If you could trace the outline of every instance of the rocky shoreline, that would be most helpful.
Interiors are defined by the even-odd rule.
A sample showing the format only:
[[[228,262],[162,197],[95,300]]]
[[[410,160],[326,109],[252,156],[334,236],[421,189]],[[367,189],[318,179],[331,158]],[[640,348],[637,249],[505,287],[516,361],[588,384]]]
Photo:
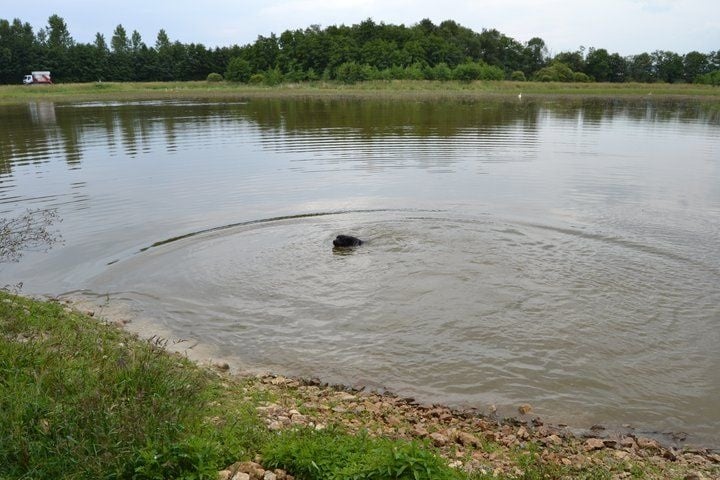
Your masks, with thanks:
[[[586,431],[575,431],[563,425],[549,425],[534,415],[530,405],[520,405],[516,417],[503,418],[494,413],[486,414],[473,409],[456,409],[436,404],[428,405],[387,392],[381,393],[340,385],[329,385],[316,379],[291,378],[279,375],[230,373],[230,366],[224,362],[207,363],[191,357],[195,362],[217,371],[228,382],[242,381],[248,399],[259,392],[275,400],[257,406],[257,413],[271,432],[297,428],[311,428],[320,430],[336,425],[351,433],[367,432],[371,436],[425,442],[433,446],[451,467],[473,474],[492,477],[523,478],[523,470],[517,458],[530,455],[536,462],[571,473],[560,478],[586,477],[587,470],[599,469],[610,473],[612,479],[634,478],[699,480],[720,479],[720,454],[712,449],[687,447],[679,448],[631,431],[615,431],[596,426]],[[286,471],[262,468],[262,458],[255,458],[253,462],[236,462],[218,473],[220,480],[293,480],[293,476]],[[97,311],[87,302],[64,300],[68,307],[132,331],[129,320],[107,317],[107,311]]]
[[[579,435],[562,426],[548,425],[532,414],[530,405],[520,405],[517,418],[502,419],[480,414],[474,410],[459,410],[440,405],[422,405],[410,398],[402,398],[390,393],[379,394],[337,385],[328,385],[316,380],[297,379],[274,375],[256,375],[250,387],[269,394],[276,400],[257,407],[257,411],[271,432],[303,426],[321,430],[336,424],[352,433],[367,432],[372,435],[396,439],[425,441],[434,446],[451,467],[473,473],[495,476],[522,477],[523,471],[517,462],[518,455],[532,451],[542,464],[562,466],[566,471],[579,473],[595,467],[612,472],[612,479],[641,478],[699,480],[720,478],[720,454],[708,449],[679,449],[664,445],[652,438],[597,429]],[[261,467],[262,459],[257,457],[255,462],[237,463],[218,473],[223,480],[291,478],[286,472],[266,470]],[[227,367],[221,363],[219,369]]]

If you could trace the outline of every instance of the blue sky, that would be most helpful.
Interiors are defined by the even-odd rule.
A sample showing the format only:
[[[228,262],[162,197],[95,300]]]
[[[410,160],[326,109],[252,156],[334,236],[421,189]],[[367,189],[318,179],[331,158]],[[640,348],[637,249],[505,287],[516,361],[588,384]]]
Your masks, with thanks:
[[[147,44],[153,45],[159,29],[164,28],[172,40],[201,43],[209,47],[251,43],[259,36],[318,24],[324,27],[335,24],[355,24],[369,17],[377,22],[413,24],[424,18],[430,18],[435,24],[449,18],[477,31],[486,28],[495,28],[523,43],[536,35],[543,38],[552,53],[576,49],[580,46],[602,48],[625,55],[657,50],[670,50],[682,54],[694,50],[705,52],[720,50],[720,0],[606,0],[602,1],[564,0],[421,0],[246,0],[125,0],[114,2],[91,0],[52,0],[40,1],[0,0],[0,18],[10,19],[17,18],[30,23],[37,29],[46,25],[49,16],[55,12],[66,20],[74,40],[91,43],[97,31],[103,33],[109,41],[116,24],[122,24],[128,32],[137,29]]]

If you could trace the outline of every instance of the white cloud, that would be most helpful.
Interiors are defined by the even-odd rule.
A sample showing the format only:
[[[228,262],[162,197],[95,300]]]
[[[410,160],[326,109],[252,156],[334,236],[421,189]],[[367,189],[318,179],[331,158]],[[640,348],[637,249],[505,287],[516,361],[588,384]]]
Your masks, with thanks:
[[[153,44],[159,28],[164,28],[172,38],[185,42],[203,43],[209,46],[242,44],[254,41],[258,35],[278,34],[287,29],[305,28],[311,25],[354,24],[370,17],[379,22],[412,24],[429,17],[435,24],[449,18],[477,31],[483,28],[494,28],[522,42],[536,36],[543,38],[551,51],[574,50],[581,45],[607,49],[624,55],[660,49],[684,53],[691,50],[708,51],[720,49],[720,3],[716,0],[544,0],[418,0],[203,0],[129,0],[113,3],[84,0],[66,0],[50,5],[46,2],[0,1],[4,4],[0,17],[10,19],[18,17],[38,28],[44,26],[49,16],[55,12],[65,18],[75,40],[91,42],[97,30],[109,37],[117,24],[122,23],[129,32],[136,28],[148,44]]]

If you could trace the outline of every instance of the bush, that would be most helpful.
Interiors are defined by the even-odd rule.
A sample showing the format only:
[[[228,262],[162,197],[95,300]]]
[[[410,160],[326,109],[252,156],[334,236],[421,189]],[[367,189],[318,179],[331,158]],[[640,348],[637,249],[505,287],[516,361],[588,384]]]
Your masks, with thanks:
[[[566,64],[559,62],[555,62],[551,65],[543,68],[536,72],[535,77],[541,81],[571,82],[575,81],[575,73]],[[550,80],[545,80],[546,76]]]
[[[526,77],[523,71],[513,71],[511,75],[511,80],[516,81],[526,81]]]
[[[257,73],[252,75],[249,79],[248,83],[250,84],[257,85],[264,83],[265,79],[265,75],[261,73]]]
[[[502,68],[496,66],[486,65],[482,65],[481,76],[481,80],[486,80],[497,81],[504,80],[505,74]]]
[[[263,81],[265,85],[272,86],[279,85],[283,80],[283,75],[277,67],[273,69],[269,69],[264,73],[264,77]]]
[[[303,81],[307,79],[307,75],[305,71],[293,69],[284,74],[283,80],[289,82],[298,83]]]
[[[404,78],[412,80],[421,80],[425,79],[423,72],[423,65],[419,63],[415,63],[411,65],[406,67],[405,66]]]
[[[716,86],[720,85],[720,70],[715,70],[715,71],[699,76],[695,79],[694,83],[700,84],[704,84]]]
[[[458,65],[453,72],[453,78],[460,81],[469,82],[475,80],[504,80],[504,73],[502,69],[498,67],[488,65],[483,63],[467,62],[466,63]]]
[[[214,83],[223,81],[223,77],[221,74],[212,72],[214,73],[212,73],[208,74],[206,81],[209,82]]]
[[[353,84],[359,81],[366,80],[363,66],[355,62],[346,62],[338,66],[336,73],[336,79],[341,82],[347,84]]]
[[[582,72],[574,72],[574,80],[575,82],[584,83],[588,83],[592,81],[592,79],[586,74]]]
[[[446,81],[452,79],[452,71],[446,63],[442,62],[432,67],[431,72],[434,80]]]
[[[252,75],[252,67],[248,61],[238,57],[234,57],[230,59],[225,75],[225,79],[229,81],[247,83]]]

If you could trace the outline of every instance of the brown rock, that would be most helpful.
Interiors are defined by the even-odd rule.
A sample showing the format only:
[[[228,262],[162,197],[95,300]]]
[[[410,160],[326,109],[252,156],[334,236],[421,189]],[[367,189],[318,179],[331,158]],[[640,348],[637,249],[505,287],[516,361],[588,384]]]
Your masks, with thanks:
[[[615,448],[618,444],[619,443],[615,440],[611,439],[604,439],[603,442],[605,447],[608,448]]]
[[[435,446],[442,446],[446,445],[449,441],[449,439],[444,435],[438,432],[434,432],[429,435],[433,442]]]
[[[541,441],[547,445],[561,445],[562,443],[562,439],[557,435],[553,434],[546,437]]]
[[[661,448],[659,444],[656,440],[643,437],[637,437],[636,441],[639,448],[649,450],[660,450]]]
[[[631,437],[625,437],[620,440],[620,445],[624,448],[635,448],[636,444],[634,439]]]
[[[237,473],[232,477],[232,480],[262,480],[265,474],[265,469],[259,464],[255,462],[238,462],[229,468]],[[239,476],[239,474],[247,474],[247,477]]]
[[[614,452],[614,456],[620,460],[625,460],[630,456],[628,452],[620,450]]]
[[[521,426],[518,430],[516,434],[517,437],[522,440],[526,440],[531,437],[530,436],[530,435],[525,427]]]
[[[590,438],[585,441],[584,447],[586,451],[590,451],[599,450],[605,448],[605,445],[603,440],[602,439],[594,438]]]
[[[677,461],[677,456],[673,451],[668,449],[669,450],[664,450],[662,453],[662,457],[668,460],[673,461]]]
[[[456,438],[457,442],[465,446],[479,447],[481,444],[480,440],[474,435],[470,433],[461,431],[456,434]]]
[[[218,480],[230,480],[232,477],[232,471],[230,470],[223,470],[218,472]]]
[[[248,473],[244,472],[237,472],[232,478],[231,480],[251,480],[251,476]]]
[[[524,403],[526,404],[521,404],[518,408],[518,412],[522,415],[526,415],[532,412],[533,408],[530,404]]]
[[[422,425],[415,425],[412,431],[412,433],[416,436],[420,437],[424,437],[428,435],[428,430]]]
[[[700,473],[698,472],[694,472],[689,474],[687,474],[684,478],[683,476],[683,480],[704,480],[704,476]]]

